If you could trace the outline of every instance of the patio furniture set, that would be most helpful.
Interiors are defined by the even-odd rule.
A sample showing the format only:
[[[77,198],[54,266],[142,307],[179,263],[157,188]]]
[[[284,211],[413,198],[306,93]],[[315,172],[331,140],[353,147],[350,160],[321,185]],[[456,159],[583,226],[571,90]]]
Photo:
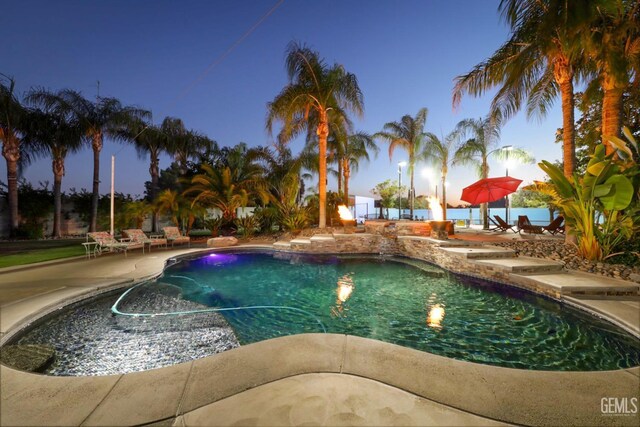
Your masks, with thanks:
[[[182,235],[180,231],[177,227],[163,227],[163,234],[152,235],[148,235],[140,229],[128,229],[122,231],[123,236],[121,239],[117,239],[108,232],[93,232],[87,233],[87,241],[82,243],[85,249],[86,258],[96,257],[104,252],[124,252],[126,257],[128,249],[129,250],[142,248],[143,254],[147,247],[150,253],[152,246],[163,247],[167,248],[169,243],[172,247],[176,244],[186,244],[190,247],[190,237]]]
[[[491,218],[489,218],[495,227],[490,230],[505,232],[509,230],[513,231],[514,233],[539,234],[546,232],[552,235],[561,234],[565,233],[564,219],[561,215],[557,217],[547,225],[543,226],[533,225],[526,215],[519,215],[517,225],[511,225],[498,215],[494,215],[495,220]]]

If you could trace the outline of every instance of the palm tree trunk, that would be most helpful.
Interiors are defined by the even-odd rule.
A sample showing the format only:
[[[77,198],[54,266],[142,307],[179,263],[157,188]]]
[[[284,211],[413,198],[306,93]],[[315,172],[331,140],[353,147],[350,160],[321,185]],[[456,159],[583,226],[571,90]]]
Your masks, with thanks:
[[[7,166],[7,197],[9,212],[8,224],[9,226],[9,236],[14,237],[19,226],[18,195],[18,187],[17,183],[18,171],[18,162],[20,157],[19,142],[16,138],[7,138],[3,145],[3,151],[2,153],[6,160]]]
[[[54,177],[53,193],[54,197],[54,212],[53,225],[52,238],[61,238],[61,216],[62,212],[61,205],[61,183],[64,172],[64,159],[60,158],[55,158],[52,163],[52,166]]]
[[[157,195],[159,175],[159,161],[156,155],[151,154],[151,158],[150,167],[149,171],[151,176],[151,182],[150,193],[151,203],[155,202]],[[152,214],[152,232],[156,233],[158,230],[158,214],[155,209]]]
[[[344,197],[345,203],[348,207],[349,199],[349,187],[350,171],[350,167],[347,161],[346,160],[343,168],[344,174]]]
[[[563,56],[559,56],[554,59],[554,78],[560,87],[563,119],[563,172],[566,177],[571,180],[573,176],[575,169],[576,158],[575,153],[575,127],[574,116],[575,102],[573,88],[573,70],[568,59]],[[570,232],[568,225],[565,234],[565,243],[570,244],[575,244],[577,237]]]
[[[606,137],[611,136],[620,136],[622,110],[623,106],[622,102],[623,88],[619,87],[614,78],[605,74],[603,81],[603,85],[604,95],[602,109],[602,138],[605,145],[606,154],[614,153],[614,148]]]
[[[327,140],[329,132],[327,112],[323,109],[320,112],[320,120],[317,129],[317,134],[319,141],[319,183],[318,187],[319,195],[319,228],[326,228],[326,197],[327,175],[327,164],[326,160]]]
[[[482,215],[483,227],[484,231],[489,229],[488,206],[488,203],[482,203],[480,206]],[[488,174],[489,170],[486,156],[483,156],[482,171],[482,179],[488,178]]]
[[[100,153],[102,146],[102,134],[99,132],[94,134],[92,143],[93,155],[93,183],[92,196],[91,211],[89,231],[92,232],[97,230],[97,221],[99,197],[100,174]]]
[[[442,196],[443,200],[442,204],[443,214],[443,220],[447,220],[447,214],[446,189],[446,184],[445,186],[446,180],[446,172],[443,171],[442,176]]]
[[[337,188],[338,186],[338,195],[341,200],[346,204],[346,200],[343,191],[342,177],[344,172],[343,164],[343,160],[342,158],[338,158],[337,160],[338,164],[338,174],[337,178],[338,182]]]
[[[409,199],[410,209],[410,216],[413,220],[414,204],[413,192],[414,186],[414,171],[413,164],[411,168],[410,179]]]
[[[554,78],[560,87],[561,95],[563,122],[563,171],[565,176],[569,179],[572,177],[575,169],[575,129],[574,114],[575,104],[573,86],[573,72],[568,59],[563,56],[559,56],[553,59],[554,71]]]

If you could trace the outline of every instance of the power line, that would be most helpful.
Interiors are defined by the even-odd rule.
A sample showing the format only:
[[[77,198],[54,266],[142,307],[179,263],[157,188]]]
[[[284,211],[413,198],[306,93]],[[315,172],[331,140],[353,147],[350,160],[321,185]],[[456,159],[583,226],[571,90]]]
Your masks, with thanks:
[[[250,35],[271,15],[284,3],[284,0],[279,0],[276,4],[263,15],[244,33],[228,48],[218,57],[208,65],[208,67],[197,77],[185,87],[185,89],[172,99],[167,105],[165,109],[168,109],[175,104],[188,93],[192,90],[194,86],[198,83],[217,66],[238,46]],[[146,125],[134,138],[134,139],[143,133],[150,126]],[[115,154],[117,154],[125,148],[124,144]]]

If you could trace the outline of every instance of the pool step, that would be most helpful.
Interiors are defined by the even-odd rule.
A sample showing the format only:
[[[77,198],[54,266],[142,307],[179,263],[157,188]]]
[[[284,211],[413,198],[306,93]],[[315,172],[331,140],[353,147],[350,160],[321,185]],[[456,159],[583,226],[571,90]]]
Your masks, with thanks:
[[[483,246],[483,242],[479,241],[467,241],[456,239],[450,239],[442,240],[424,236],[398,236],[397,239],[398,241],[407,240],[414,240],[425,241],[440,247],[478,247]]]
[[[567,272],[556,272],[536,275],[514,274],[515,278],[528,281],[538,287],[550,289],[564,296],[636,296],[640,294],[640,285],[630,282],[618,279],[604,277],[599,275],[574,271]]]
[[[564,263],[561,262],[529,257],[518,257],[516,258],[490,259],[478,260],[477,263],[495,268],[505,270],[511,273],[521,274],[525,275],[550,273],[563,271]]]
[[[328,243],[335,242],[335,239],[333,235],[323,234],[313,235],[309,240],[312,242],[317,242]]]
[[[515,257],[515,250],[500,247],[483,246],[481,247],[440,247],[440,250],[452,255],[468,259],[496,259],[511,258]]]

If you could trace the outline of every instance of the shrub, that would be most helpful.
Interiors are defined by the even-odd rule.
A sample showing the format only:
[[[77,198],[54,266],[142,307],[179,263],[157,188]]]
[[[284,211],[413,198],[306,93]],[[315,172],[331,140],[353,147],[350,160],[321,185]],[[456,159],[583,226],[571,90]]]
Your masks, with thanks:
[[[254,235],[259,229],[259,223],[258,219],[254,216],[244,216],[246,217],[237,218],[234,222],[237,228],[239,234],[244,237],[250,237]]]

